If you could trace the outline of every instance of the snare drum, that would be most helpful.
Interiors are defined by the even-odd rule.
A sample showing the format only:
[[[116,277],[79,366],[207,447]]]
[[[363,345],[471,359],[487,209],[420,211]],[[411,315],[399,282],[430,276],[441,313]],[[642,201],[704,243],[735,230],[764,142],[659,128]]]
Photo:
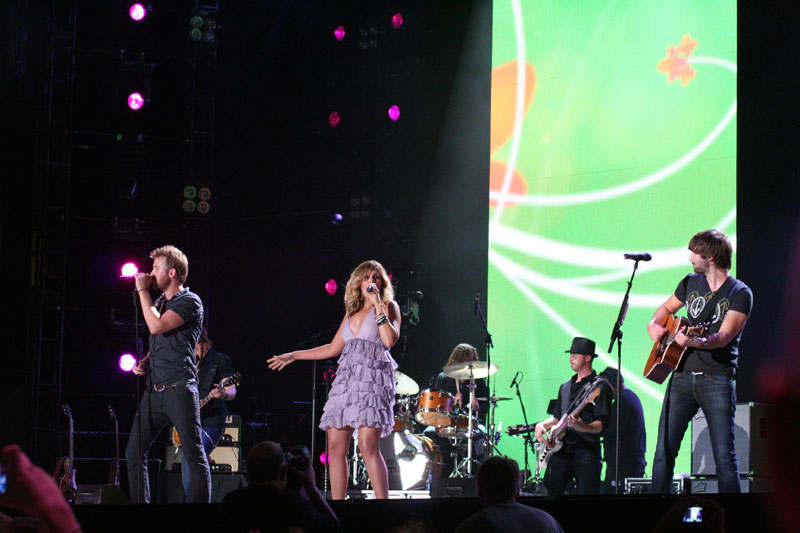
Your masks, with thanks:
[[[416,420],[423,425],[441,427],[450,425],[454,399],[453,395],[445,391],[426,389],[419,393]]]

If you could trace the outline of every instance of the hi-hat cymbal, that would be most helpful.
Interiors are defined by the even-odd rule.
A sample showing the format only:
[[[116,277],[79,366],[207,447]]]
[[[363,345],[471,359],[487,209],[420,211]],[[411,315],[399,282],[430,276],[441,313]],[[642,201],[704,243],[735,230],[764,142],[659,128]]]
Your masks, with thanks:
[[[413,379],[397,370],[394,370],[394,373],[396,385],[396,393],[399,395],[415,395],[419,393],[419,386]]]
[[[494,374],[498,371],[498,367],[495,363],[490,364],[484,361],[466,361],[448,366],[443,369],[445,375],[452,378],[466,380],[473,378],[477,379],[486,377]]]
[[[476,398],[476,400],[481,401],[489,401],[495,403],[500,401],[504,401],[511,400],[514,398],[508,397],[501,397],[493,396],[491,397],[482,397]]]

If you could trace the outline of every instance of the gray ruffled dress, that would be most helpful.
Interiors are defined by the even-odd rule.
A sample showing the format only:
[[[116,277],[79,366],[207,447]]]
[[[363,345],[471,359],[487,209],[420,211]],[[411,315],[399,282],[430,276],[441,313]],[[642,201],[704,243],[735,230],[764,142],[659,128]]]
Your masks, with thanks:
[[[394,421],[393,411],[396,389],[394,371],[398,366],[381,340],[375,320],[375,313],[373,308],[365,319],[357,337],[353,335],[350,325],[350,317],[346,319],[342,332],[345,345],[338,361],[338,369],[325,405],[320,423],[320,429],[351,427],[357,429],[362,426],[380,428],[382,437],[389,435],[393,431]]]

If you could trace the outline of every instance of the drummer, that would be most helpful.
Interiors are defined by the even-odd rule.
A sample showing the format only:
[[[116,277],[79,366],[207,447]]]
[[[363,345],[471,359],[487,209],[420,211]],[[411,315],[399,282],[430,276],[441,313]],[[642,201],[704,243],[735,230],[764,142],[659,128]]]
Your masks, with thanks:
[[[480,463],[484,458],[485,417],[489,407],[488,397],[489,392],[484,378],[475,380],[475,390],[473,406],[473,413],[477,414],[478,425],[474,437],[473,457]],[[466,416],[470,396],[469,381],[450,378],[442,371],[436,376],[433,389],[444,391],[453,395],[456,411]],[[460,363],[479,360],[477,351],[472,345],[465,343],[460,343],[453,349],[444,367]],[[427,427],[422,434],[436,441],[443,453],[452,447],[449,440],[441,435],[443,428]],[[449,455],[445,453],[445,469],[453,467]],[[445,471],[440,475],[445,476],[450,474]]]

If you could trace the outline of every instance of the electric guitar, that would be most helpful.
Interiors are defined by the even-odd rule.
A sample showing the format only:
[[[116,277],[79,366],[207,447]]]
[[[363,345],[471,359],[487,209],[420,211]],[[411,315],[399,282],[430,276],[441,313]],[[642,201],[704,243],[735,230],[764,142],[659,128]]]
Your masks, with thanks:
[[[111,485],[120,486],[120,465],[118,421],[115,411],[111,405],[108,405],[108,411],[114,425],[115,449],[115,457],[111,464],[109,472],[109,484]]]
[[[241,374],[238,372],[233,375],[224,378],[220,381],[219,385],[210,391],[208,395],[200,402],[199,409],[201,409],[214,398],[211,393],[214,389],[222,390],[229,386],[239,385],[241,377]],[[173,445],[176,449],[177,454],[177,449],[181,447],[181,440],[176,429],[173,426],[172,433],[172,441]]]
[[[706,336],[709,324],[705,322],[692,326],[686,318],[667,315],[660,325],[668,329],[660,340],[655,343],[647,360],[643,373],[644,377],[660,384],[678,367],[685,352],[686,348],[681,346],[674,342],[676,334],[686,326],[685,336],[692,338]]]
[[[76,474],[74,466],[74,424],[71,410],[67,403],[62,405],[62,410],[68,419],[68,455],[59,459],[53,475],[63,496],[68,501],[72,502],[77,493]]]
[[[568,418],[572,415],[578,415],[588,403],[594,403],[602,391],[602,384],[606,382],[603,380],[597,380],[590,386],[588,390],[582,394],[583,397],[576,407],[562,416],[558,423],[553,426],[547,434],[546,440],[539,449],[538,468],[545,469],[551,457],[563,447],[563,438],[566,432],[568,425]],[[524,433],[530,433],[535,431],[535,424],[528,425],[517,425],[508,427],[506,432],[510,435],[518,435]]]

